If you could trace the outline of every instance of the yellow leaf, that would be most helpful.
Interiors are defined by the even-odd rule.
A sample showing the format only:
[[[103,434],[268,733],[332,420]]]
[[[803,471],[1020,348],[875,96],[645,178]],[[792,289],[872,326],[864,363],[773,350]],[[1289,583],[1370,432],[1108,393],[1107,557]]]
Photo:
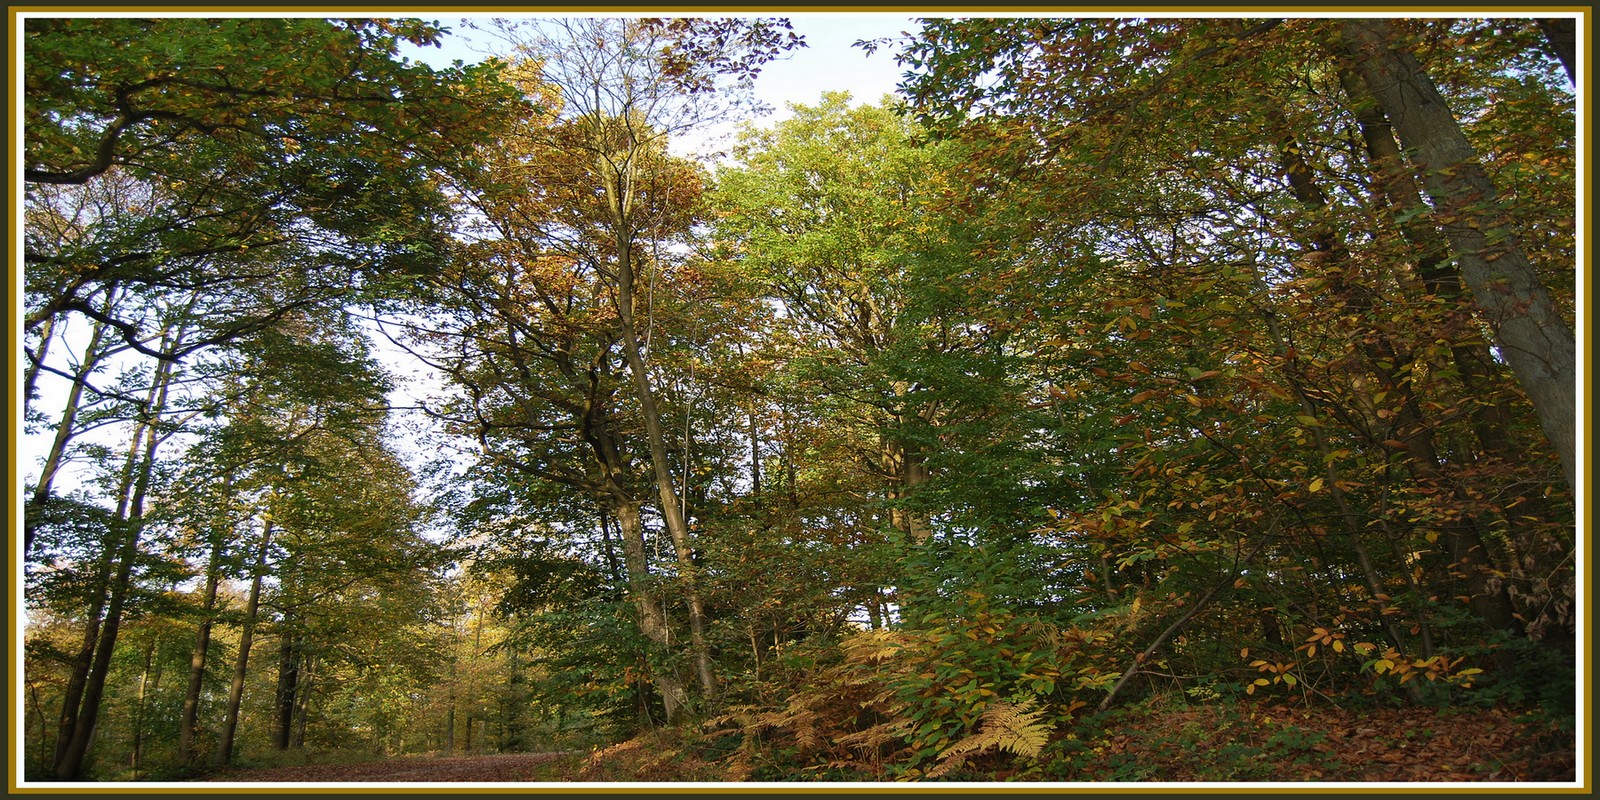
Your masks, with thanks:
[[[1309,487],[1309,492],[1316,493],[1323,489],[1324,481],[1321,477],[1313,479]]]

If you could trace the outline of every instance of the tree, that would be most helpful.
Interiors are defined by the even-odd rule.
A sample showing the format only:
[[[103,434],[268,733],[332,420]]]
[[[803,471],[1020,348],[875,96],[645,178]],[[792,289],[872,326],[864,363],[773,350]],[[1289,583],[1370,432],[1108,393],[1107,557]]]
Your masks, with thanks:
[[[1471,364],[1470,328],[1459,327],[1425,237],[1402,227],[1418,215],[1380,207],[1388,219],[1374,219],[1361,199],[1373,191],[1360,160],[1351,162],[1320,119],[1340,119],[1345,109],[1322,110],[1318,85],[1339,84],[1321,32],[1311,24],[1279,21],[1119,20],[933,20],[901,56],[918,71],[908,84],[927,125],[973,148],[972,172],[984,205],[1015,216],[1016,244],[996,252],[997,272],[1021,267],[1035,284],[990,281],[1006,300],[1033,304],[1041,321],[1093,362],[1070,396],[1081,408],[1091,390],[1123,435],[1128,474],[1092,520],[1075,515],[1062,534],[1085,528],[1121,550],[1124,572],[1172,547],[1201,547],[1226,558],[1177,581],[1189,569],[1160,570],[1190,625],[1196,597],[1232,602],[1207,590],[1253,559],[1280,559],[1280,525],[1316,532],[1310,505],[1342,531],[1343,552],[1315,546],[1322,567],[1356,580],[1367,598],[1392,597],[1404,586],[1418,621],[1409,637],[1389,620],[1369,618],[1393,646],[1433,654],[1431,591],[1466,597],[1485,624],[1506,628],[1511,620],[1505,587],[1490,578],[1517,560],[1494,550],[1483,530],[1509,524],[1527,557],[1563,524],[1560,511],[1511,521],[1473,498],[1490,486],[1460,464],[1481,457],[1457,448],[1449,460],[1426,448],[1441,419],[1423,416],[1467,395],[1456,381],[1482,381],[1467,371],[1429,367],[1451,359]],[[1281,490],[1264,491],[1250,506],[1212,507],[1220,487],[1248,498],[1250,486],[1306,487],[1301,507]],[[1377,485],[1405,493],[1410,508],[1430,510],[1399,521],[1385,511]],[[1405,577],[1408,554],[1423,554],[1436,571],[1420,581]],[[1398,192],[1393,171],[1375,165],[1378,191]],[[1209,523],[1238,512],[1245,518],[1204,535]],[[1211,509],[1200,520],[1155,509]],[[1391,459],[1412,473],[1408,483],[1386,468]],[[1538,474],[1538,460],[1520,457],[1517,469]],[[1232,541],[1231,530],[1270,535]],[[1381,269],[1394,263],[1418,265],[1415,272]],[[1276,429],[1271,419],[1295,419],[1300,425]],[[1187,479],[1201,496],[1175,492]],[[1063,298],[1050,284],[1079,287]],[[1248,63],[1238,42],[1252,42]],[[1203,546],[1195,536],[1222,534]]]
[[[1460,270],[1497,339],[1502,354],[1533,403],[1547,437],[1558,453],[1568,485],[1576,488],[1577,354],[1572,330],[1519,245],[1514,224],[1497,205],[1495,189],[1447,104],[1414,56],[1403,47],[1389,23],[1382,20],[1351,20],[1343,24],[1342,34],[1365,81],[1394,126],[1403,146],[1415,154],[1416,169],[1437,211],[1437,221],[1449,241]]]
[[[569,293],[576,290],[608,304],[616,322],[600,335],[601,357],[616,346],[630,374],[661,516],[674,549],[687,610],[697,681],[706,698],[714,697],[717,683],[706,638],[706,618],[684,508],[688,491],[677,486],[643,335],[655,325],[652,288],[670,265],[671,247],[691,228],[700,179],[688,163],[667,157],[666,141],[737,108],[753,67],[785,47],[762,36],[740,37],[741,24],[669,24],[651,20],[562,20],[522,31],[510,25],[501,30],[530,71],[529,96],[554,105],[557,119],[545,127],[525,126],[542,185],[535,190],[547,206],[523,204],[526,232],[507,237],[528,269],[542,261],[557,270],[538,290],[553,322],[588,303],[575,306]],[[669,633],[644,588],[643,528],[625,476],[626,456],[615,440],[591,370],[586,404],[565,410],[578,413],[600,463],[602,479],[558,477],[601,495],[622,528],[626,562],[639,603],[640,623],[649,638],[663,644]],[[545,359],[570,378],[578,376],[563,347]],[[678,690],[663,683],[670,717],[683,702]],[[726,75],[734,75],[734,94],[706,94]],[[550,333],[528,331],[532,345],[547,350]],[[672,56],[674,46],[698,54],[691,62]],[[498,216],[492,221],[503,228],[524,221]],[[503,195],[487,199],[496,204],[520,202]],[[540,251],[548,249],[560,254],[553,260]],[[533,470],[547,478],[557,471]]]
[[[490,68],[435,71],[395,60],[399,39],[432,44],[441,32],[427,24],[372,21],[30,18],[28,25],[27,92],[23,176],[29,185],[24,327],[31,339],[30,395],[39,374],[63,374],[73,382],[57,433],[63,450],[87,425],[82,398],[134,409],[125,479],[110,494],[122,533],[101,558],[104,592],[89,602],[85,640],[62,712],[56,775],[80,776],[139,550],[158,444],[179,430],[166,405],[181,361],[309,310],[346,300],[369,277],[427,268],[429,244],[443,234],[430,216],[439,196],[425,180],[428,171],[449,161],[493,115],[493,103],[477,109],[475,101],[498,97]],[[154,380],[130,391],[91,384],[93,373],[118,354],[152,359]],[[74,318],[88,319],[99,346],[69,370],[49,364],[53,343],[72,333]],[[48,458],[32,504],[49,503],[60,454]],[[314,42],[317,58],[301,57]],[[97,412],[95,426],[111,422]]]
[[[561,145],[577,133],[534,111],[500,153],[485,159],[485,173],[461,178],[462,203],[482,217],[483,229],[460,252],[455,269],[432,281],[417,310],[420,324],[412,345],[448,376],[461,395],[435,412],[479,445],[482,458],[527,476],[575,490],[592,499],[620,526],[624,557],[640,630],[661,649],[672,639],[657,591],[651,584],[629,437],[632,425],[619,394],[625,361],[620,354],[615,310],[596,271],[608,257],[609,241],[595,238],[593,201],[582,158]],[[687,700],[669,668],[655,676],[670,717],[675,719]],[[529,97],[539,97],[540,83],[528,82]],[[530,185],[528,175],[543,178]]]

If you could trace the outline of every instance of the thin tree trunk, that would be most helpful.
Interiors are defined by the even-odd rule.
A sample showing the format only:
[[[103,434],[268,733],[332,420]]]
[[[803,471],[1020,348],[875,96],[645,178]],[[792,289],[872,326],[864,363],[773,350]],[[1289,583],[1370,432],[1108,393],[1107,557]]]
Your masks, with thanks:
[[[152,641],[147,647],[134,709],[132,725],[132,743],[130,763],[134,778],[138,780],[142,767],[145,711],[148,697],[154,690],[151,684],[152,669],[155,664],[156,641]],[[159,683],[159,671],[154,679]]]
[[[130,488],[125,470],[124,487],[130,490],[119,503],[116,525],[122,535],[117,554],[118,565],[110,588],[105,617],[100,624],[99,636],[93,647],[93,661],[84,680],[82,698],[66,745],[55,765],[54,773],[58,779],[69,780],[81,777],[86,756],[94,734],[111,659],[117,639],[143,527],[143,506],[153,474],[156,448],[162,439],[157,426],[165,410],[173,368],[172,362],[159,361],[152,382],[151,397],[147,400],[145,418],[135,430],[135,443],[143,436],[143,453]]]
[[[752,402],[752,406],[748,413],[748,419],[751,460],[751,495],[759,501],[762,493],[762,483],[760,457],[760,436],[758,422],[758,418]]]
[[[1188,610],[1159,634],[1132,662],[1098,705],[1096,710],[1102,712],[1109,708],[1122,689],[1138,674],[1142,665],[1148,658],[1204,608],[1211,598],[1223,589],[1233,584],[1237,576],[1236,572],[1229,575],[1226,580],[1213,586],[1200,598],[1189,606]]]
[[[1384,20],[1349,20],[1341,24],[1345,42],[1355,56],[1354,63],[1391,122],[1406,149],[1415,154],[1415,163],[1464,277],[1499,345],[1499,349],[1532,403],[1545,434],[1555,450],[1568,485],[1576,490],[1576,352],[1574,334],[1513,235],[1513,223],[1496,201],[1496,190],[1446,103],[1416,58],[1398,43],[1391,24]]]
[[[55,317],[51,316],[45,319],[42,324],[40,334],[40,343],[37,350],[29,354],[29,363],[24,372],[23,398],[25,410],[30,409],[35,398],[37,380],[42,367],[47,357],[53,337],[53,332]]]
[[[226,537],[224,525],[231,530],[231,520],[224,514],[223,519],[214,521],[209,533],[210,543],[205,573],[205,582],[202,594],[201,618],[196,631],[196,638],[191,657],[188,683],[186,688],[179,726],[178,760],[181,765],[191,765],[195,759],[195,738],[198,724],[199,704],[203,689],[205,668],[209,652],[209,643],[214,622],[217,596],[221,577],[221,560]],[[232,477],[231,473],[223,479],[222,495],[226,497],[231,493]]]
[[[246,605],[242,631],[223,725],[218,745],[211,758],[212,766],[221,766],[230,762],[240,713],[247,674],[248,662],[254,631],[257,621],[261,589],[274,526],[269,510],[268,514],[263,523],[263,532],[254,563],[252,581]]]
[[[688,606],[691,642],[697,675],[702,692],[708,699],[715,696],[717,684],[712,668],[705,632],[705,614],[698,587],[697,569],[694,563],[684,516],[667,458],[662,423],[647,369],[640,349],[633,311],[634,299],[634,269],[631,236],[627,234],[621,204],[618,200],[614,210],[618,232],[616,243],[618,249],[617,304],[624,352],[632,374],[645,425],[653,472],[663,515],[673,545]]]
[[[638,614],[641,632],[647,639],[665,652],[670,645],[670,628],[658,598],[650,587],[642,522],[637,503],[616,496],[612,501],[611,513],[617,519],[621,534],[624,557],[630,584],[630,592]],[[662,697],[669,726],[679,721],[687,705],[687,696],[681,681],[666,668],[653,671],[653,681]]]
[[[85,615],[84,632],[78,651],[74,654],[57,724],[57,731],[51,770],[61,763],[71,742],[78,723],[82,698],[98,641],[115,561],[115,549],[111,541],[107,541],[97,566],[93,585],[95,594]],[[130,462],[134,456],[130,452]]]
[[[75,434],[74,430],[85,385],[89,376],[97,366],[101,353],[100,349],[105,327],[103,323],[95,322],[92,328],[91,338],[84,351],[84,358],[75,373],[51,447],[42,466],[39,480],[30,499],[30,506],[41,508],[49,500],[53,487],[53,481],[63,463],[67,445]],[[24,532],[24,557],[29,553],[37,531],[37,525],[34,521],[25,519]]]
[[[294,729],[290,744],[291,749],[303,749],[315,674],[316,661],[314,657],[307,656],[301,670],[298,697],[295,710]]]
[[[1321,430],[1315,426],[1307,426],[1324,467],[1324,480],[1334,501],[1348,541],[1355,556],[1369,600],[1378,602],[1378,622],[1391,645],[1403,653],[1407,649],[1398,629],[1389,615],[1381,613],[1389,605],[1377,600],[1383,594],[1377,572],[1361,536],[1361,524],[1339,485],[1339,477],[1330,455],[1331,451]],[[1261,312],[1276,356],[1285,362],[1283,370],[1291,392],[1305,415],[1318,419],[1317,406],[1305,390],[1299,368],[1293,361],[1292,351],[1272,309],[1262,308]],[[1253,277],[1261,296],[1268,296],[1263,278],[1258,274]],[[1407,689],[1414,702],[1420,700],[1420,693],[1414,685],[1406,684]]]
[[[620,586],[625,580],[625,575],[616,553],[615,545],[612,539],[610,527],[610,515],[604,503],[598,505],[598,514],[604,555],[607,565],[609,577],[614,584]]]
[[[291,741],[295,710],[299,694],[300,662],[298,643],[292,629],[292,623],[286,619],[280,635],[278,677],[275,695],[275,715],[273,737],[273,749],[280,751],[288,751]]]

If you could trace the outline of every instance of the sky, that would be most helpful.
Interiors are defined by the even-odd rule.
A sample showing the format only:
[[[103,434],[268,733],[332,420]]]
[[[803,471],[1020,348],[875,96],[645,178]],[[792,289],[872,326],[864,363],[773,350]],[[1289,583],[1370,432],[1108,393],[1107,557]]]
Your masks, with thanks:
[[[894,92],[904,69],[893,61],[892,53],[883,48],[871,55],[853,45],[856,41],[898,36],[917,27],[909,14],[872,12],[788,13],[794,32],[804,37],[807,45],[765,66],[753,85],[756,96],[773,111],[769,114],[749,122],[765,128],[792,116],[789,104],[815,105],[825,92],[848,91],[857,104],[876,103]],[[406,49],[402,55],[442,69],[456,61],[474,64],[496,48],[488,38],[469,29],[460,18],[439,17],[436,21],[451,31],[437,48]],[[439,377],[378,335],[373,344],[399,383],[389,400],[397,408],[413,407],[440,389]],[[710,129],[701,139],[675,142],[671,151],[681,156],[721,147],[738,126],[731,124]]]
[[[788,103],[815,104],[826,91],[848,90],[857,102],[872,103],[893,92],[902,70],[884,50],[870,56],[851,45],[858,40],[895,36],[914,27],[909,14],[868,12],[788,13],[796,32],[805,37],[807,45],[766,66],[754,84],[758,97],[775,111],[755,122],[766,127],[789,116]],[[438,48],[409,49],[401,54],[442,68],[457,60],[469,63],[481,60],[490,48],[480,34],[477,43],[460,18],[441,15],[433,18],[452,31]],[[434,379],[412,361],[399,355],[379,336],[375,344],[402,385],[390,398],[398,406],[409,406],[436,388]],[[25,436],[19,455],[22,472],[35,477],[49,438],[42,435]],[[48,393],[57,388],[42,380],[40,391]],[[685,150],[706,146],[703,142],[684,145]],[[40,407],[51,408],[48,400]],[[731,126],[719,132],[731,133]]]
[[[871,55],[853,46],[856,41],[892,37],[916,28],[911,14],[900,12],[786,12],[795,32],[804,37],[807,47],[792,51],[764,67],[754,86],[757,97],[774,110],[754,123],[765,127],[790,117],[787,107],[790,103],[815,105],[825,91],[848,91],[857,103],[875,103],[894,92],[903,70],[884,49]],[[451,30],[440,47],[409,50],[402,54],[440,68],[458,60],[471,64],[482,59],[491,46],[481,34],[477,35],[461,23],[461,18],[440,18],[436,21]],[[713,135],[724,135],[732,131],[727,128],[715,130]]]

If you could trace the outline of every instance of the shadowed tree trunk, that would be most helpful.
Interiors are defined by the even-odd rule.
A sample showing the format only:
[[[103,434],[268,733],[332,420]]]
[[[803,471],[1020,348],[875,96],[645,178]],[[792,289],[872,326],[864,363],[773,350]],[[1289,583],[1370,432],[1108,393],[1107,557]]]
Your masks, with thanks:
[[[193,763],[195,756],[195,742],[199,703],[202,692],[206,665],[220,579],[220,562],[224,536],[220,530],[212,530],[211,535],[212,540],[207,562],[202,600],[201,619],[197,627],[195,644],[191,655],[189,679],[185,693],[179,724],[178,759],[180,764],[187,765]]]
[[[1437,212],[1435,217],[1459,262],[1462,274],[1496,339],[1499,354],[1510,366],[1533,405],[1546,437],[1554,448],[1569,486],[1576,488],[1576,351],[1573,331],[1517,242],[1512,224],[1496,201],[1496,190],[1445,101],[1416,58],[1398,42],[1391,24],[1384,20],[1350,20],[1341,24],[1345,43],[1354,55],[1354,68],[1362,75],[1413,160]]]
[[[122,481],[122,498],[111,529],[117,536],[116,568],[107,593],[104,620],[97,622],[98,613],[90,614],[90,630],[98,629],[98,636],[86,635],[84,657],[92,650],[93,656],[82,679],[81,700],[76,699],[70,687],[63,713],[63,727],[58,739],[58,756],[52,773],[60,780],[81,779],[87,754],[94,736],[105,686],[129,591],[144,524],[144,505],[153,475],[156,450],[162,439],[158,427],[165,409],[174,366],[171,361],[158,362],[141,422],[136,426]]]
[[[1562,65],[1571,83],[1576,87],[1577,81],[1575,69],[1576,53],[1576,20],[1572,18],[1541,18],[1534,20],[1545,37],[1547,49]]]
[[[251,586],[246,604],[244,621],[224,721],[217,748],[212,752],[211,763],[214,767],[230,763],[247,674],[249,656],[258,615],[261,588],[274,528],[270,514],[263,523],[263,531],[256,555]]]

